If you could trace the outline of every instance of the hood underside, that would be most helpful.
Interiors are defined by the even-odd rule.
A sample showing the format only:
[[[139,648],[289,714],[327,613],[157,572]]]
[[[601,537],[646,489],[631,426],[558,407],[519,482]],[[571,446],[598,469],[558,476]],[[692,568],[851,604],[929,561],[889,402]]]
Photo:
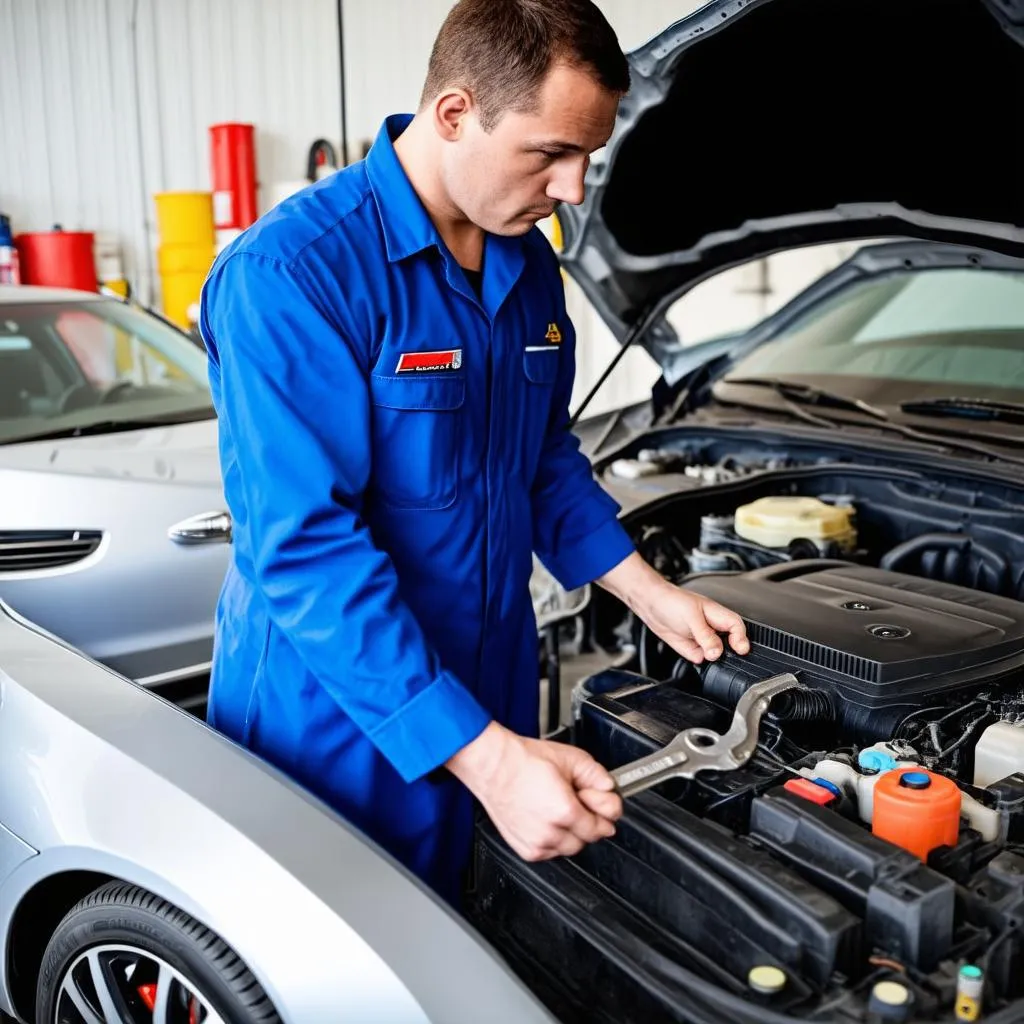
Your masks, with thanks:
[[[1018,123],[1024,102],[1024,0],[714,0],[631,54],[632,88],[622,102],[613,136],[590,170],[585,204],[558,210],[565,237],[562,261],[621,341],[638,322],[652,319],[692,285],[722,269],[785,249],[823,242],[882,237],[917,237],[1024,256],[1024,136]],[[644,343],[656,354],[657,330]]]

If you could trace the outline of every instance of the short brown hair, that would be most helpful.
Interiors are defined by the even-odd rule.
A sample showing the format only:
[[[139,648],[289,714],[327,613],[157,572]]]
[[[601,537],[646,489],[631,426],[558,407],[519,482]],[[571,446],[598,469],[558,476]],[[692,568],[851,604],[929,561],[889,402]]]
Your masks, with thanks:
[[[628,64],[610,24],[591,0],[459,0],[446,17],[433,46],[420,105],[424,105],[446,87],[458,86],[471,92],[477,105],[482,126],[489,132],[507,110],[532,110],[541,83],[551,64],[557,60],[591,71],[603,87],[620,94],[628,92],[630,81]]]

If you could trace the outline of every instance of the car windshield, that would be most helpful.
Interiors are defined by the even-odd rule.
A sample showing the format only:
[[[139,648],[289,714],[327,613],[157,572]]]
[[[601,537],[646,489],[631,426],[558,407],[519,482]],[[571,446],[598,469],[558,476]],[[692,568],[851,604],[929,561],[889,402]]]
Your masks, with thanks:
[[[113,431],[129,427],[212,418],[214,412],[206,374],[206,354],[181,333],[153,315],[113,299],[5,303],[0,306],[0,444],[47,434]]]
[[[732,366],[728,378],[768,377],[804,381],[825,377],[849,379],[844,383],[833,379],[833,386],[868,400],[873,396],[892,402],[918,396],[988,397],[1024,401],[1024,272],[947,268],[903,271],[856,283],[801,314],[770,340]]]

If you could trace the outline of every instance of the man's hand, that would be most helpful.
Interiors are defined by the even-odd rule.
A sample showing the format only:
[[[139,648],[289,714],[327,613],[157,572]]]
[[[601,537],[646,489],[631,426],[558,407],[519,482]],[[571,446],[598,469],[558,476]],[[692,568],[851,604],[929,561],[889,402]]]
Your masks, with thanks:
[[[560,743],[524,738],[493,722],[480,735],[446,762],[448,769],[472,791],[504,839],[519,856],[530,862],[577,854],[587,844],[615,834],[614,822],[622,815],[622,803],[610,774],[585,751]]]
[[[750,651],[744,623],[740,616],[716,602],[668,583],[635,552],[596,582],[616,596],[644,621],[653,632],[687,660],[699,665],[705,660],[716,660],[724,652],[719,633],[727,633],[730,645],[737,654],[745,655]]]

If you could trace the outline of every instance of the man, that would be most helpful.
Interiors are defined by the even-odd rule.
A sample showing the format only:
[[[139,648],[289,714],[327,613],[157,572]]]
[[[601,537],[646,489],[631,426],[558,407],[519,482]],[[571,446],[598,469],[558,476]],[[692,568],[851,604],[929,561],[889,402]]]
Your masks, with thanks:
[[[219,602],[209,721],[314,791],[452,902],[470,851],[474,795],[513,848],[527,860],[570,854],[611,833],[622,808],[608,772],[581,750],[538,740],[537,636],[528,587],[533,549],[567,589],[595,580],[631,606],[659,636],[692,661],[719,656],[725,631],[737,652],[749,649],[741,619],[719,605],[668,585],[638,556],[567,427],[575,348],[556,259],[536,224],[561,203],[580,203],[589,155],[608,140],[629,70],[610,27],[590,0],[460,0],[436,38],[420,111],[387,119],[367,158],[292,197],[257,223],[220,256],[204,289],[201,326],[211,357],[210,378],[220,419],[222,472],[234,527],[234,558]]]

